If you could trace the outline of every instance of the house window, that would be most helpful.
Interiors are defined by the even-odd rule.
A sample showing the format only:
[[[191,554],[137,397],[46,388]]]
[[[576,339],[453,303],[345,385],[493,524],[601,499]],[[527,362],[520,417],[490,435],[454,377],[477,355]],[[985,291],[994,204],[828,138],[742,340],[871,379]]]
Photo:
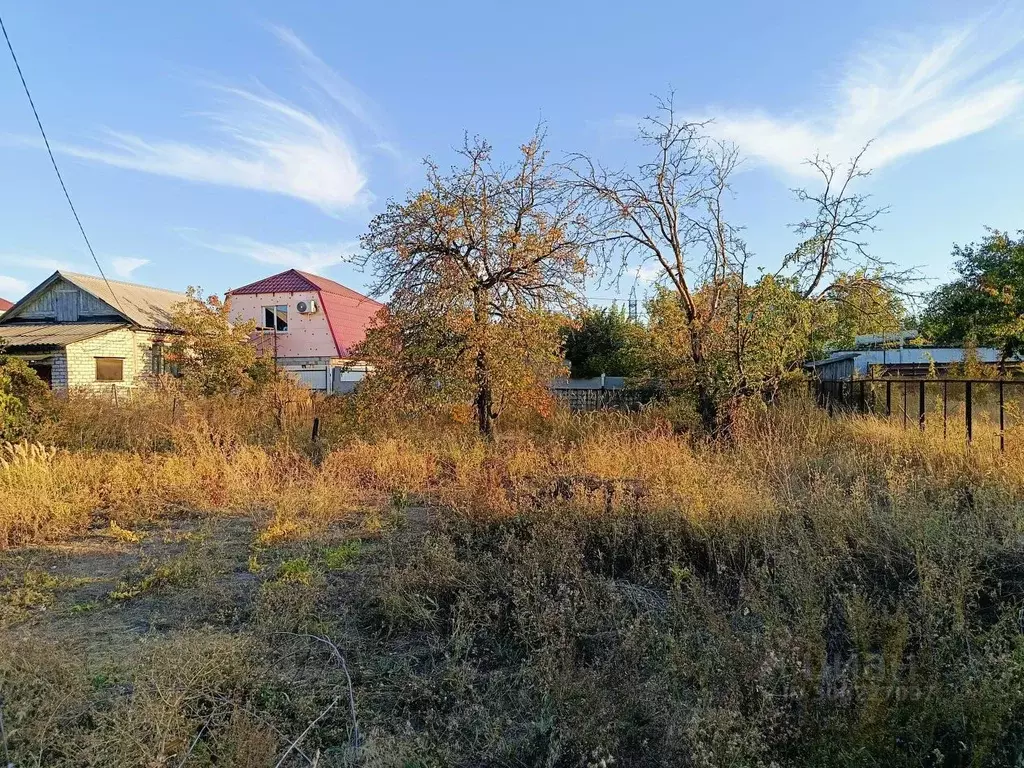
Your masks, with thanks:
[[[153,375],[159,376],[166,372],[165,367],[164,353],[163,344],[155,343],[151,349],[151,371]]]
[[[100,357],[95,358],[96,366],[96,382],[119,382],[123,381],[123,358]]]
[[[288,328],[288,309],[287,305],[277,305],[275,306],[264,306],[263,309],[264,316],[263,329],[279,332],[287,332]]]

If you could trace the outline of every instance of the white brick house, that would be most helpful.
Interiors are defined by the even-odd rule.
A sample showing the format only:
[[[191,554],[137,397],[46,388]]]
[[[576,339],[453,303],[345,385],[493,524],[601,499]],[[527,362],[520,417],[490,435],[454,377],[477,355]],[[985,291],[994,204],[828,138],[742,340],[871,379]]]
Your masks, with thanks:
[[[185,294],[150,287],[67,272],[56,271],[0,317],[0,343],[8,353],[23,358],[54,390],[85,389],[108,391],[134,386],[164,371],[164,347],[174,332],[169,321],[174,305],[186,300]]]

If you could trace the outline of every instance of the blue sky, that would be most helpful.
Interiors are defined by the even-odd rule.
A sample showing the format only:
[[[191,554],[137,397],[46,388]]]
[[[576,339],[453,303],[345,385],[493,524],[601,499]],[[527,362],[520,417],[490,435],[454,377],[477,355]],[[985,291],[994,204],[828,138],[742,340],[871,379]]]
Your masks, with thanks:
[[[809,182],[799,161],[819,150],[840,161],[874,138],[868,160],[877,170],[862,190],[892,209],[870,242],[873,252],[939,280],[949,275],[951,245],[980,238],[985,225],[1014,230],[1024,227],[1024,45],[1024,6],[939,1],[644,3],[430,3],[246,2],[181,0],[176,3],[6,3],[0,9],[74,200],[107,276],[178,289],[194,284],[219,292],[291,266],[309,269],[363,290],[367,278],[346,263],[373,212],[421,183],[424,155],[446,162],[466,131],[488,138],[500,154],[510,154],[543,119],[553,155],[582,150],[615,165],[639,159],[632,126],[653,106],[653,96],[675,88],[677,106],[688,116],[713,119],[714,135],[736,142],[745,158],[731,212],[760,261],[772,264],[795,244],[788,225],[802,215],[789,190]],[[0,60],[0,295],[13,299],[57,266],[95,273],[51,169],[7,51]],[[616,288],[592,286],[592,297],[615,296]]]

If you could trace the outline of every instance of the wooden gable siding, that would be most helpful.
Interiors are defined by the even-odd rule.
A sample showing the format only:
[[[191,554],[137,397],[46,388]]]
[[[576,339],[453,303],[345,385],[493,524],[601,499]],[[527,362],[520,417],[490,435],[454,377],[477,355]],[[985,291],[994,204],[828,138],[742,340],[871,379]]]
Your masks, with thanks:
[[[65,280],[58,280],[43,293],[19,311],[17,316],[19,320],[30,321],[68,322],[91,321],[102,318],[119,317],[118,311],[113,307]]]

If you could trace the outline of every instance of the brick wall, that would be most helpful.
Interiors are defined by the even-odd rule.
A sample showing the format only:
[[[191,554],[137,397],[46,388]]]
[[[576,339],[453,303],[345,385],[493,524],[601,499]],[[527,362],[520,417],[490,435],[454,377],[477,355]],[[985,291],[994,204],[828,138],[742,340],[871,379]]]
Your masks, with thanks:
[[[138,364],[136,384],[151,380],[153,375],[152,360],[152,349],[154,341],[164,342],[164,356],[166,360],[166,352],[169,342],[165,334],[158,334],[142,331],[134,331],[135,345]]]
[[[68,374],[67,358],[64,350],[54,353],[52,358],[51,379],[51,388],[55,390],[63,390],[67,388]]]
[[[66,382],[68,388],[84,388],[110,392],[114,388],[130,387],[139,383],[151,369],[151,355],[152,335],[126,328],[113,331],[88,339],[68,345],[66,349]],[[119,382],[96,382],[96,360],[97,356],[123,359],[123,380]],[[56,365],[54,375],[56,383]]]

